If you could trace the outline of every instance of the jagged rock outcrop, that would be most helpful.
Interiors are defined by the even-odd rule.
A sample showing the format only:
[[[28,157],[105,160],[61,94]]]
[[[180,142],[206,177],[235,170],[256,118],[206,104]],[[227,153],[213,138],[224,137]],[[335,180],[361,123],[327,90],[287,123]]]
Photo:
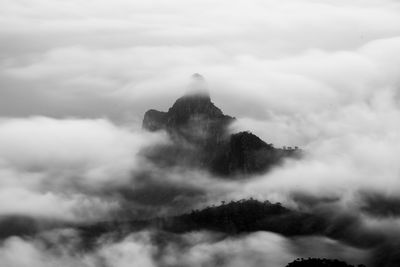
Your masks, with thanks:
[[[159,130],[165,128],[165,124],[167,113],[151,109],[146,112],[144,116],[143,123],[142,127],[148,130],[153,131]]]
[[[147,152],[147,156],[157,163],[169,166],[182,165],[188,165],[205,168],[219,175],[225,176],[235,174],[250,174],[259,173],[267,170],[272,166],[280,162],[284,157],[296,155],[298,151],[278,149],[266,143],[255,135],[248,132],[243,132],[231,134],[228,126],[236,119],[225,114],[212,102],[203,77],[198,74],[193,74],[193,80],[187,93],[178,99],[166,113],[152,109],[145,113],[143,121],[143,128],[152,131],[163,130],[167,131],[174,143],[172,146],[164,146]]]
[[[155,110],[150,110],[145,113],[143,123],[143,128],[152,131],[163,129],[168,131],[172,135],[176,134],[190,142],[201,143],[209,141],[220,140],[227,131],[227,126],[235,119],[223,114],[221,110],[212,103],[210,97],[206,95],[184,95],[183,97],[179,98],[167,112],[162,112]]]

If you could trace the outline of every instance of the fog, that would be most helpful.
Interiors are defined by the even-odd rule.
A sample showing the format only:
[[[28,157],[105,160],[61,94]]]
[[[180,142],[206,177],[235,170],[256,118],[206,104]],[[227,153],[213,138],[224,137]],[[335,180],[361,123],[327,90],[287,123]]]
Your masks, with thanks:
[[[222,241],[211,233],[203,232],[185,235],[162,248],[154,243],[154,235],[148,231],[130,235],[118,242],[110,240],[104,240],[101,246],[95,251],[86,254],[82,254],[76,251],[73,243],[63,244],[57,243],[55,247],[49,248],[46,242],[57,242],[57,238],[67,237],[71,238],[77,238],[71,230],[60,233],[53,232],[47,233],[38,240],[32,241],[23,240],[17,237],[9,238],[2,246],[0,258],[4,266],[73,266],[116,266],[121,267],[134,265],[147,267],[156,266],[243,266],[243,264],[253,267],[262,265],[266,263],[279,266],[285,264],[293,258],[304,256],[304,247],[313,250],[313,256],[323,257],[327,255],[326,251],[330,250],[330,255],[359,260],[366,256],[367,252],[347,247],[342,247],[333,241],[319,238],[303,239],[292,242],[278,235],[270,233],[255,233],[242,238],[232,238]],[[16,253],[19,257],[15,258]]]

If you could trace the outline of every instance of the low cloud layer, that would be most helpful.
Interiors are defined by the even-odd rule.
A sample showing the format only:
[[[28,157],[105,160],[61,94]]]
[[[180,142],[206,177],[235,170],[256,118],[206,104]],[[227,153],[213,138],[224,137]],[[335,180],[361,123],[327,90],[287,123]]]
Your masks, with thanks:
[[[42,117],[34,117],[23,119],[4,118],[0,122],[0,132],[1,184],[0,197],[2,204],[0,208],[0,215],[26,215],[48,217],[57,219],[84,220],[98,219],[120,206],[115,199],[106,199],[96,193],[105,189],[124,186],[132,180],[132,173],[141,163],[141,159],[138,155],[140,149],[148,145],[166,141],[165,136],[146,133],[116,126],[108,121],[103,119],[92,120],[74,119],[66,119],[60,120]]]
[[[167,237],[158,237],[152,232],[143,232],[132,234],[119,241],[109,239],[104,240],[101,246],[94,251],[82,254],[75,250],[75,246],[72,242],[77,241],[78,237],[71,230],[63,232],[50,232],[36,240],[26,240],[16,237],[9,238],[2,244],[0,252],[0,261],[7,266],[14,266],[18,267],[27,266],[68,266],[87,267],[102,266],[109,267],[141,266],[145,267],[166,266],[243,266],[258,267],[266,262],[278,266],[282,266],[297,257],[311,256],[316,257],[334,256],[356,262],[367,258],[367,251],[360,250],[344,246],[331,240],[319,238],[307,238],[295,240],[291,240],[272,233],[255,233],[242,238],[233,238],[223,239],[212,233],[203,232],[190,234],[179,237],[172,237],[172,241],[164,247],[156,243],[154,239]],[[71,243],[62,244],[57,241],[64,237],[68,237]],[[312,255],[303,251],[313,250]],[[48,244],[54,245],[49,248]]]

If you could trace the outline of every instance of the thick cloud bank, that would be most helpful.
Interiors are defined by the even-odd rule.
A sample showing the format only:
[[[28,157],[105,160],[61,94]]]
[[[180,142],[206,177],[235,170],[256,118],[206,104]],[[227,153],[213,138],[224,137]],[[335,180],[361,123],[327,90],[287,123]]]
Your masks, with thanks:
[[[84,220],[99,219],[111,211],[118,208],[119,203],[113,199],[104,198],[96,193],[106,187],[111,188],[125,185],[130,182],[133,170],[140,164],[139,150],[147,144],[163,141],[163,137],[159,135],[132,131],[128,129],[116,126],[104,119],[91,120],[77,119],[66,119],[60,120],[42,117],[32,117],[24,119],[3,118],[0,122],[0,158],[1,166],[0,215],[25,215],[55,218],[53,219]]]
[[[223,240],[211,233],[203,232],[184,235],[180,237],[172,237],[172,241],[165,246],[155,243],[155,239],[160,238],[149,232],[142,232],[130,235],[120,241],[116,242],[111,239],[105,239],[100,247],[90,253],[82,254],[75,249],[74,241],[79,238],[72,231],[50,232],[36,240],[26,240],[16,237],[9,238],[2,244],[0,252],[0,261],[7,266],[23,267],[28,266],[38,267],[63,266],[90,267],[101,266],[110,267],[141,266],[145,267],[166,266],[232,266],[239,267],[244,265],[252,267],[262,266],[266,263],[276,266],[283,266],[293,258],[311,256],[318,257],[333,256],[358,261],[366,256],[367,252],[340,245],[331,240],[327,240],[320,238],[309,238],[292,241],[278,235],[266,232],[255,233],[242,238],[231,238]],[[71,243],[58,243],[60,239],[68,237]],[[312,255],[303,252],[305,250],[313,250]]]

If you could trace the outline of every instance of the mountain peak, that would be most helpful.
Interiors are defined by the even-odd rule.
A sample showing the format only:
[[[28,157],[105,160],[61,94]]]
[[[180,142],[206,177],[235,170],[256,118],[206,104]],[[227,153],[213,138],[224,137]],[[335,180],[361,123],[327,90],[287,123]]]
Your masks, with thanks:
[[[195,166],[207,169],[219,175],[225,176],[241,174],[251,174],[264,172],[280,162],[284,157],[295,156],[295,150],[288,151],[280,149],[276,149],[271,145],[266,143],[258,137],[250,132],[230,133],[229,126],[236,118],[226,115],[210,100],[207,83],[202,75],[196,73],[191,76],[191,82],[185,95],[177,99],[167,112],[149,110],[145,113],[143,121],[143,128],[151,131],[166,130],[174,142],[168,147],[162,147],[158,150],[156,149],[149,153],[148,157],[162,164]]]
[[[210,97],[207,84],[204,77],[200,73],[195,73],[191,76],[191,80],[184,95],[176,100],[167,112],[163,112],[155,110],[150,110],[145,113],[143,124],[143,128],[147,129],[152,131],[162,129],[176,130],[183,127],[193,127],[193,124],[214,125],[219,125],[222,133],[224,131],[228,124],[235,119],[224,114],[219,108],[215,106]]]
[[[204,80],[204,78],[201,74],[197,73],[194,73],[194,75],[193,73],[191,77],[194,79]]]
[[[208,85],[205,79],[202,75],[198,73],[193,73],[190,79],[190,81],[186,91],[185,96],[185,97],[202,96],[200,97],[210,98],[209,89],[208,90]]]

